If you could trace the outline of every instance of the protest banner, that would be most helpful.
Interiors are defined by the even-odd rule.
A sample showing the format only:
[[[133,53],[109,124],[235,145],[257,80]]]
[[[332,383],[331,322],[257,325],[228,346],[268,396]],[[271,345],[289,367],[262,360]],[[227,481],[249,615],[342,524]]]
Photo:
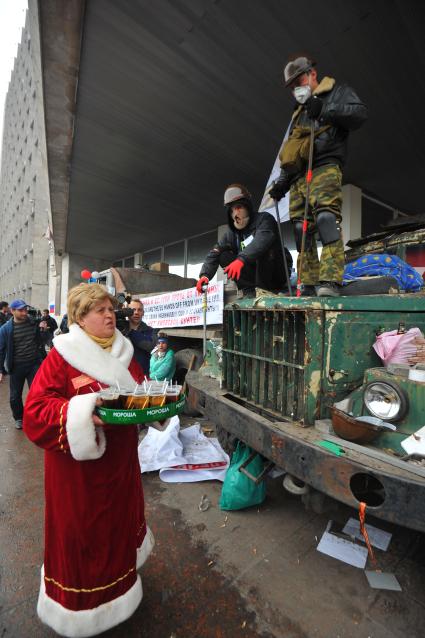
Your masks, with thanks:
[[[202,295],[197,294],[196,287],[177,291],[142,298],[144,309],[144,315],[143,320],[150,326],[158,329],[176,327],[198,326],[203,324],[202,305]],[[223,316],[223,282],[209,284],[207,299],[207,325],[221,324]]]

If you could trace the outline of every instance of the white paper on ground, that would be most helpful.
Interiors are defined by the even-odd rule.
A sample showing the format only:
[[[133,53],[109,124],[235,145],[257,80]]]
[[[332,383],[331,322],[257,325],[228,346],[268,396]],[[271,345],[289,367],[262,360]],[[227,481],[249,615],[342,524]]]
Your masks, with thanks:
[[[388,532],[379,529],[367,523],[365,526],[371,544],[377,548],[386,551],[391,540],[392,534]],[[347,522],[342,531],[346,534],[362,541],[365,542],[360,530],[360,522],[357,520],[351,517]]]
[[[329,521],[326,529],[317,547],[317,550],[332,557],[358,568],[364,569],[366,564],[368,554],[367,549],[348,540],[339,537],[329,531],[333,521]]]
[[[165,430],[159,431],[153,428],[149,428],[148,433],[139,445],[138,453],[142,473],[156,470],[160,470],[160,479],[166,482],[191,482],[207,480],[223,480],[229,464],[229,458],[220,445],[217,439],[209,439],[202,433],[199,423],[181,430],[178,416],[173,416]]]
[[[394,574],[378,572],[369,570],[365,570],[365,574],[369,583],[370,587],[378,589],[383,589],[397,591],[403,591],[397,579]]]
[[[402,441],[400,444],[407,453],[408,454],[421,454],[425,455],[425,426],[424,426],[417,431],[416,431],[414,436],[412,435]],[[419,441],[416,437],[420,437]]]

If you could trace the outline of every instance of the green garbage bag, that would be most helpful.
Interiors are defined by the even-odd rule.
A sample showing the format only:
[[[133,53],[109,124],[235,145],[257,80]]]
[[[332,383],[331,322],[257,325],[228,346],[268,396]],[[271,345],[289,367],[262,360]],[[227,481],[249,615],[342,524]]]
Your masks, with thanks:
[[[227,471],[223,485],[219,504],[220,510],[237,510],[260,504],[264,501],[266,494],[266,486],[264,480],[257,485],[243,473],[239,471],[240,466],[248,459],[252,452],[252,449],[239,440],[231,459],[230,465]],[[246,468],[253,476],[258,477],[263,470],[264,461],[261,455],[257,454]]]

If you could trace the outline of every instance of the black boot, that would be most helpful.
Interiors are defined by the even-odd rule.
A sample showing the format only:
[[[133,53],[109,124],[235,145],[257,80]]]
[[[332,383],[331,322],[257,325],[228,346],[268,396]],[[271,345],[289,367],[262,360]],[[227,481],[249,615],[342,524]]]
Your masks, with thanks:
[[[301,293],[301,296],[306,297],[316,296],[316,289],[314,285],[310,285],[306,284],[308,285],[303,285]]]
[[[319,285],[316,288],[316,293],[318,297],[323,297],[327,296],[336,297],[340,296],[342,287],[341,285],[335,282],[321,281]]]

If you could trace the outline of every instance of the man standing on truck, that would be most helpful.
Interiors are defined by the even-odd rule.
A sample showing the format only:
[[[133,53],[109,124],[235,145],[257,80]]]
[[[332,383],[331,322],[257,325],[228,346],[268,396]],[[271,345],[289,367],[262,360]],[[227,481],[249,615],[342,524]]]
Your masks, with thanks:
[[[133,309],[133,315],[128,318],[128,327],[124,332],[125,336],[129,338],[134,348],[134,356],[139,364],[146,373],[149,371],[151,352],[156,345],[157,341],[157,331],[142,321],[144,313],[143,302],[139,299],[134,299],[129,303],[129,308]]]
[[[311,119],[315,125],[312,173],[309,200],[308,223],[301,277],[304,295],[339,296],[341,287],[344,267],[344,246],[340,229],[342,201],[342,170],[346,161],[348,136],[350,131],[359,128],[367,118],[367,109],[351,87],[336,82],[333,78],[325,77],[319,82],[314,61],[305,55],[290,60],[284,68],[284,85],[290,89],[297,105],[292,116],[288,139],[283,145],[280,153],[281,169],[280,177],[268,193],[278,201],[290,190],[289,214],[293,225],[297,249],[300,254],[301,248],[306,189],[306,177]],[[323,247],[320,262],[318,258],[315,236],[317,230]]]
[[[208,253],[203,264],[196,287],[200,295],[203,287],[215,274],[219,266],[223,267],[228,277],[236,281],[237,287],[243,291],[245,296],[255,296],[255,288],[259,287],[272,292],[281,292],[287,290],[284,264],[277,223],[273,216],[266,212],[262,213],[254,212],[251,195],[245,186],[238,184],[232,184],[226,188],[224,195],[224,203],[229,229],[213,248]],[[292,266],[292,256],[285,247],[285,256],[290,274]]]

